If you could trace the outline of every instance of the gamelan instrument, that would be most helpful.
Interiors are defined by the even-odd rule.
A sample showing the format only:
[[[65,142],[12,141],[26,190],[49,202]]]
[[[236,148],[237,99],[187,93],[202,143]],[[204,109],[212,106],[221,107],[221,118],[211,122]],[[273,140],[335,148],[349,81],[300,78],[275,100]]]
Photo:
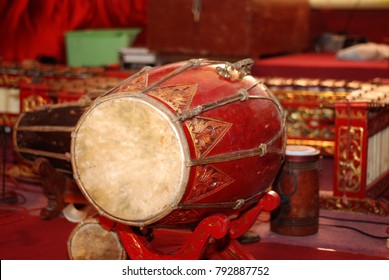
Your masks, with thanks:
[[[303,236],[317,233],[319,225],[319,181],[320,159],[320,151],[313,147],[300,145],[287,145],[286,149],[285,158],[283,165],[282,170],[278,176],[274,185],[274,190],[280,195],[281,203],[279,207],[271,213],[271,230],[279,234],[295,236]]]
[[[82,194],[98,213],[97,218],[104,229],[116,232],[130,258],[198,258],[202,256],[211,238],[232,240],[223,246],[223,251],[217,250],[225,258],[238,257],[247,258],[247,254],[241,251],[235,240],[249,229],[262,209],[271,210],[278,206],[279,198],[271,189],[284,157],[286,138],[284,113],[281,105],[266,86],[248,74],[254,61],[246,59],[234,63],[194,59],[152,68],[146,67],[89,103],[59,107],[48,107],[30,115],[31,121],[20,120],[16,129],[17,144],[19,153],[30,160],[41,156],[53,162],[53,166],[62,170],[70,170]],[[194,237],[176,254],[165,255],[152,251],[146,240],[139,235],[139,230],[161,227],[191,229]],[[26,138],[34,138],[41,143],[42,132],[49,143],[31,147],[25,147]],[[81,234],[72,234],[70,239],[76,238]],[[69,244],[78,244],[76,240],[69,240]],[[36,150],[49,149],[43,153]],[[38,133],[31,131],[40,128]]]
[[[74,176],[82,192],[101,214],[111,220],[128,225],[140,227],[154,224],[170,226],[192,226],[213,213],[222,213],[231,217],[237,216],[241,211],[254,205],[270,189],[284,155],[285,129],[282,107],[266,87],[247,74],[245,61],[232,65],[200,60],[191,60],[187,62],[175,63],[139,72],[95,101],[82,116],[73,132],[71,152]]]
[[[346,100],[334,103],[337,116],[336,121],[336,146],[334,158],[335,162],[335,179],[334,196],[344,196],[352,198],[377,198],[388,191],[389,181],[389,89],[389,85],[379,85],[375,86],[368,86],[354,91],[348,95]]]
[[[13,144],[14,150],[20,157],[25,162],[31,165],[32,171],[39,176],[45,196],[48,200],[47,206],[41,210],[40,217],[45,220],[57,217],[62,211],[69,220],[77,220],[86,213],[77,212],[73,204],[87,205],[88,203],[76,184],[72,178],[73,173],[71,165],[70,149],[71,137],[71,133],[85,109],[90,105],[91,101],[86,95],[82,100],[75,102],[45,105],[34,110],[28,111],[21,113],[13,128]]]
[[[352,92],[368,86],[372,86],[381,81],[364,82],[353,80],[321,79],[295,78],[269,77],[259,78],[269,88],[283,106],[286,116],[287,145],[302,145],[313,146],[321,151],[321,155],[333,157],[335,144],[335,121],[336,115],[334,105],[335,102],[343,100]]]
[[[54,104],[56,105],[47,105],[32,111],[23,112],[14,126],[14,149],[25,161],[33,163],[37,158],[44,158],[49,160],[53,167],[63,173],[72,175],[72,169],[70,159],[70,151],[71,133],[83,113],[87,107],[88,102],[79,101],[81,102]]]

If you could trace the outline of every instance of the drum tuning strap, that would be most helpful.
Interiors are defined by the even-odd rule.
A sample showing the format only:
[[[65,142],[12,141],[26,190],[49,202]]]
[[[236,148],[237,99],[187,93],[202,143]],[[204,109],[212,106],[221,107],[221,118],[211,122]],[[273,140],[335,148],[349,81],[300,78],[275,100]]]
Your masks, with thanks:
[[[214,163],[224,162],[229,161],[258,156],[263,157],[269,154],[274,154],[278,155],[283,159],[285,151],[285,146],[279,147],[273,147],[274,143],[281,138],[286,136],[285,129],[285,125],[283,122],[282,126],[276,135],[271,139],[268,142],[259,144],[259,146],[252,149],[245,150],[239,151],[223,154],[197,159],[191,159],[191,161],[187,163],[188,167],[192,166],[203,165]]]
[[[169,79],[173,77],[190,68],[200,66],[201,64],[204,60],[200,59],[190,59],[187,63],[176,69],[164,77],[150,85],[143,90],[143,93],[146,93],[155,87]]]
[[[269,146],[269,143],[261,143],[257,148],[229,153],[212,156],[204,158],[196,159],[192,159],[190,163],[186,164],[189,166],[204,165],[214,163],[224,162],[229,161],[241,159],[249,157],[253,157],[257,156],[262,157],[266,156],[268,154],[276,154],[282,156],[283,154],[282,149],[276,148]]]
[[[232,208],[235,210],[242,208],[245,203],[245,200],[244,199],[240,199],[236,201],[236,203],[235,207]]]
[[[150,66],[145,66],[139,71],[133,75],[132,75],[126,79],[110,90],[106,92],[106,93],[99,96],[98,98],[101,98],[105,96],[110,94],[110,93],[114,92],[119,89],[124,85],[128,83],[146,72],[147,72],[153,68]]]
[[[176,69],[161,79],[151,84],[141,91],[144,94],[151,90],[155,87],[169,79],[192,67],[196,67],[200,66],[203,62],[207,62],[207,60],[201,59],[190,59],[187,63]],[[127,84],[141,75],[151,70],[154,67],[147,66],[145,67],[144,67],[139,71],[133,75],[126,79],[118,85],[113,88],[100,96],[96,99],[100,99],[112,93],[113,93],[122,87],[122,86]]]
[[[245,205],[249,205],[257,203],[267,192],[271,190],[271,187],[266,187],[268,188],[262,189],[257,193],[250,197],[245,199],[242,198],[235,201],[228,202],[212,203],[193,203],[185,204],[187,203],[180,204],[176,207],[180,209],[211,208],[230,208],[234,210],[240,209]]]
[[[188,119],[190,119],[198,115],[203,112],[217,108],[225,105],[231,103],[238,101],[245,101],[249,99],[249,95],[248,90],[245,90],[241,89],[235,94],[225,98],[220,99],[216,101],[207,103],[196,107],[190,110],[184,112],[178,115],[178,120],[180,121],[184,121]]]

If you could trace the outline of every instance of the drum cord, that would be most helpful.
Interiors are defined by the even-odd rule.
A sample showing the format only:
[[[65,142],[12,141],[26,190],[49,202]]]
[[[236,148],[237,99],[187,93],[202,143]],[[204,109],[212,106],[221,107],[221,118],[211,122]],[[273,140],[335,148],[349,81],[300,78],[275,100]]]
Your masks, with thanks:
[[[320,215],[319,218],[330,219],[330,220],[341,221],[370,224],[382,225],[387,226],[386,233],[388,233],[389,235],[389,224],[384,222],[371,221],[363,220],[351,219],[337,218],[326,216],[324,216]],[[389,236],[377,236],[366,232],[359,229],[355,227],[342,225],[328,224],[320,224],[320,226],[324,226],[340,228],[349,229],[357,232],[369,237],[377,239],[388,239],[389,237]]]
[[[385,240],[389,238],[389,236],[376,236],[368,233],[356,228],[349,226],[338,225],[320,224],[320,226],[334,227],[339,228],[349,229],[357,232],[369,237],[376,239],[383,239]]]

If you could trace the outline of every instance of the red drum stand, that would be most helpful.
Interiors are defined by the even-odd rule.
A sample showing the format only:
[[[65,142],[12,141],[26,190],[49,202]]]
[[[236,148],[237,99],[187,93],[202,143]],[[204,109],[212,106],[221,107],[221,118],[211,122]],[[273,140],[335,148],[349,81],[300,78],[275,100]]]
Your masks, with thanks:
[[[214,214],[202,220],[193,231],[182,247],[172,253],[165,253],[153,247],[145,235],[139,234],[137,229],[123,224],[114,222],[102,216],[99,217],[101,225],[107,230],[111,230],[115,229],[126,252],[131,260],[177,260],[200,259],[234,259],[238,260],[249,259],[254,259],[236,239],[248,231],[256,220],[261,211],[271,211],[278,207],[280,200],[278,194],[273,191],[269,191],[260,200],[257,205],[244,213],[232,221],[224,214]]]

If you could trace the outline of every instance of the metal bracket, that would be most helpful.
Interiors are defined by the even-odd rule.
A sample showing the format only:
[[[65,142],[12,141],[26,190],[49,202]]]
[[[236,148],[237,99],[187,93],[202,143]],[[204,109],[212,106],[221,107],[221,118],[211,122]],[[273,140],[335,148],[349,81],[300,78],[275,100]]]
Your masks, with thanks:
[[[226,63],[224,68],[219,66],[217,67],[216,68],[217,73],[221,76],[230,80],[233,76],[232,71],[237,71],[240,79],[248,75],[250,75],[251,68],[254,63],[253,59],[247,58],[237,62],[230,64],[232,63]]]

